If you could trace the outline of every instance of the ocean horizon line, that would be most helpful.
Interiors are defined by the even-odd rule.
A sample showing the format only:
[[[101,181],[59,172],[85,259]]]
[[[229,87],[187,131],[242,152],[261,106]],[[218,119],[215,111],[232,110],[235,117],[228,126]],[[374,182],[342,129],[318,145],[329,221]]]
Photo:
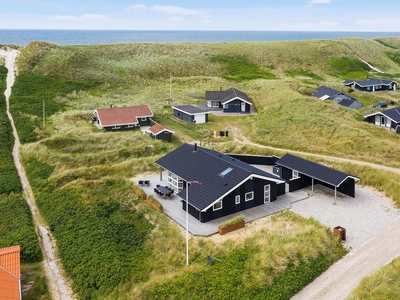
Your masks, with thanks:
[[[148,42],[188,43],[192,42],[209,43],[238,42],[262,42],[285,41],[308,40],[329,40],[339,38],[353,38],[400,37],[400,32],[362,31],[292,31],[250,30],[178,30],[171,29],[157,30],[104,29],[0,29],[0,45],[16,45],[25,46],[34,41],[50,42],[62,45],[79,45],[133,43]]]

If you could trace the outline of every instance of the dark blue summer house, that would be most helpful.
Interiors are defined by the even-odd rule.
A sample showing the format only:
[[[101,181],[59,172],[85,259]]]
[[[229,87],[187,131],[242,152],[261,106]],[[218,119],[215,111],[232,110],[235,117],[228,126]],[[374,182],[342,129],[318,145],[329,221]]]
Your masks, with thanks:
[[[400,107],[395,107],[393,108],[377,112],[364,116],[364,120],[370,123],[374,123],[375,125],[388,128],[392,131],[392,129],[396,131],[396,133],[400,133]]]
[[[163,170],[167,170],[168,184],[182,200],[182,208],[186,211],[186,196],[188,192],[188,201],[189,213],[201,222],[205,222],[276,200],[278,196],[285,193],[285,180],[241,161],[228,155],[194,145],[184,144],[155,162],[160,168],[160,178]]]
[[[355,198],[355,181],[359,181],[359,178],[351,175],[300,157],[289,154],[286,154],[276,162],[276,165],[280,167],[279,175],[289,183],[289,192],[301,189],[308,186],[312,187],[316,184],[320,184],[335,190],[335,202],[336,200],[336,193],[339,192]]]
[[[195,106],[191,105],[175,105],[177,106],[172,106],[172,107],[174,111],[174,117],[175,117],[184,121],[189,122],[193,122],[199,124],[208,122],[208,112]]]
[[[325,86],[321,86],[316,89],[312,95],[314,97],[318,98],[322,100],[330,100],[342,106],[354,109],[358,109],[362,108],[362,104],[355,98],[341,91]]]
[[[250,113],[251,108],[253,104],[249,97],[243,92],[234,88],[229,89],[224,91],[221,88],[220,91],[206,91],[206,97],[207,107],[215,109],[222,109],[222,111],[227,113],[231,112],[240,113]]]
[[[397,88],[398,83],[396,81],[390,80],[381,79],[373,78],[368,78],[362,81],[348,80],[347,80],[343,82],[344,85],[350,87],[350,88],[359,90],[363,91],[372,92],[390,90],[396,90]]]

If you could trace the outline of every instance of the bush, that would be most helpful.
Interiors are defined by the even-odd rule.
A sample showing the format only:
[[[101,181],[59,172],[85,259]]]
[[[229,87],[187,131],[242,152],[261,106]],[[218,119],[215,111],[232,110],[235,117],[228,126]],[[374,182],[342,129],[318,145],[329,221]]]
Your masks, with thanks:
[[[222,228],[226,227],[230,225],[236,224],[243,221],[244,219],[244,215],[238,215],[234,217],[221,223],[220,226]]]
[[[21,249],[21,262],[36,262],[41,260],[42,256],[37,237],[33,225],[31,213],[27,204],[21,195],[13,194],[8,196],[0,196],[0,210],[1,214],[0,223],[0,248],[15,245],[20,245]]]

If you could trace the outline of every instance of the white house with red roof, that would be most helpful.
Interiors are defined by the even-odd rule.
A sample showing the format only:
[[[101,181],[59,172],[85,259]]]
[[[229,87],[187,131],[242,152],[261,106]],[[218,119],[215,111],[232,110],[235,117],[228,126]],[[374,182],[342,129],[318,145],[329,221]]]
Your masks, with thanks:
[[[150,126],[150,118],[154,116],[152,111],[148,105],[142,105],[140,106],[118,107],[114,107],[99,109],[97,109],[93,112],[92,121],[99,129],[108,130],[124,130],[133,129],[140,126]]]

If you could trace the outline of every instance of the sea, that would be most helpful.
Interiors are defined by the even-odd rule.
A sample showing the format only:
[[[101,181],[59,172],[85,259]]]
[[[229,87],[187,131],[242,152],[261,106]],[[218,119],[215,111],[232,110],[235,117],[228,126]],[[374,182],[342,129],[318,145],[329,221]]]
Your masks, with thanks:
[[[355,32],[333,31],[208,31],[162,30],[24,30],[0,29],[0,45],[8,45],[13,44],[21,46],[25,46],[34,41],[40,41],[49,42],[62,45],[84,45],[105,44],[155,42],[178,43],[218,43],[241,42],[259,42],[282,41],[311,40],[328,40],[347,37],[369,39],[377,37],[400,37],[400,32]]]

